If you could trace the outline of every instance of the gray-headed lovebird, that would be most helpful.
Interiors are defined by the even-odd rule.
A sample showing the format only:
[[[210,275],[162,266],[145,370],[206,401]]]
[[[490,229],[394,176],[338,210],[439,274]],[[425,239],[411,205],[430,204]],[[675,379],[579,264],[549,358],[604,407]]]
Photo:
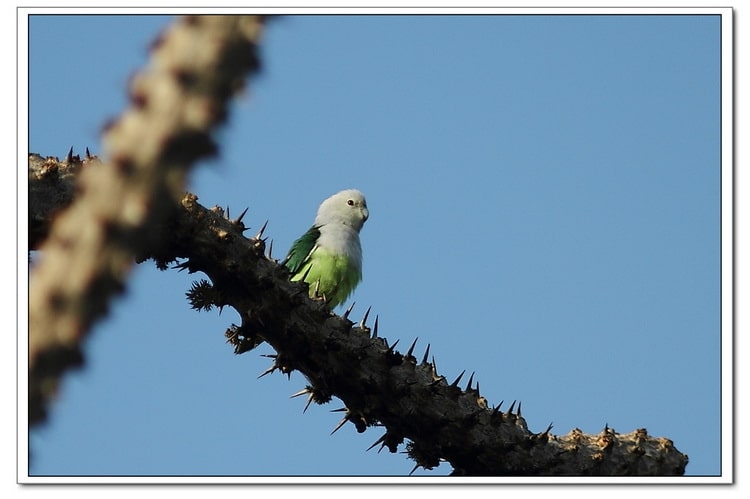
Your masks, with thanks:
[[[359,235],[360,231],[368,217],[369,213],[364,195],[359,190],[349,189],[338,192],[322,202],[318,209],[317,215],[311,228],[293,243],[285,261],[286,266],[292,274],[291,281],[303,280],[309,284],[310,296],[323,296],[332,308],[342,304],[350,295],[362,278],[362,252]]]

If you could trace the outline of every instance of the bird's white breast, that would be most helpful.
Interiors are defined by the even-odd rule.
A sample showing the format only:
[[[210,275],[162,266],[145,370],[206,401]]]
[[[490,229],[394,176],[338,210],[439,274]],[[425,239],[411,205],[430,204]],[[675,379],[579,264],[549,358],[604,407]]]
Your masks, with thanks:
[[[362,261],[362,251],[358,232],[350,226],[339,224],[328,224],[320,227],[320,236],[316,244],[322,248],[337,254],[344,255],[349,259],[352,265],[361,271]]]

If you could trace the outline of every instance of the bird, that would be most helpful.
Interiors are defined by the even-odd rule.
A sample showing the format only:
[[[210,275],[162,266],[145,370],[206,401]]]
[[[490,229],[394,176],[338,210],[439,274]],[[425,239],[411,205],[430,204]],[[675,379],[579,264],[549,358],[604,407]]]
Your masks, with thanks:
[[[362,251],[359,234],[364,224],[370,216],[364,194],[356,189],[345,189],[330,196],[321,203],[311,227],[293,243],[284,261],[285,266],[291,274],[291,281],[303,281],[309,284],[309,294],[312,298],[323,297],[331,310],[344,302],[351,294],[362,279]]]

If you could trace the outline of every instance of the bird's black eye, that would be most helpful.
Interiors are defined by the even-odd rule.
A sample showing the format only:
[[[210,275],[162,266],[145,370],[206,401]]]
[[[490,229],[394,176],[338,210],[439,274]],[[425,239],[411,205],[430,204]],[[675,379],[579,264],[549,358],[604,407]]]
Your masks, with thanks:
[[[350,200],[347,200],[347,204],[350,206],[354,206],[355,203],[354,202],[352,199],[348,199]]]

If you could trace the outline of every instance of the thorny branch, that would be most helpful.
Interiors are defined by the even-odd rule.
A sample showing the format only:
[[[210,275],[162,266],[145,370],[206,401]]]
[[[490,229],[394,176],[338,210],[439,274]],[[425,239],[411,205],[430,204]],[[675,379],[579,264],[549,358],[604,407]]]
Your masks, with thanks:
[[[250,239],[242,235],[246,229],[241,217],[230,221],[221,208],[205,209],[192,194],[185,194],[173,216],[151,229],[171,234],[169,242],[139,253],[138,260],[153,259],[161,270],[178,261],[177,268],[205,274],[210,280],[197,281],[188,293],[192,307],[199,310],[230,306],[238,312],[242,322],[225,332],[237,354],[251,349],[264,340],[276,350],[274,361],[266,373],[301,371],[310,384],[295,395],[307,397],[307,403],[326,403],[336,396],[346,404],[340,426],[350,421],[360,433],[374,426],[385,430],[372,446],[395,452],[405,441],[407,453],[416,463],[415,467],[435,468],[443,459],[453,465],[453,475],[517,476],[540,475],[683,475],[688,457],[677,450],[669,439],[650,436],[643,428],[624,435],[606,427],[597,435],[586,434],[576,429],[566,435],[556,436],[548,428],[535,434],[528,429],[519,404],[512,403],[507,409],[491,405],[481,394],[472,374],[462,387],[463,372],[456,380],[448,381],[439,373],[428,344],[423,355],[415,354],[416,339],[403,354],[378,333],[378,317],[368,326],[369,309],[357,324],[349,320],[350,310],[340,317],[329,312],[322,302],[308,299],[306,283],[290,282],[288,272],[267,253],[263,230]],[[29,164],[46,169],[44,160],[33,154]],[[96,168],[94,160],[86,168]]]
[[[194,162],[214,153],[216,149],[211,132],[226,119],[229,99],[244,85],[245,77],[259,68],[256,46],[262,31],[262,18],[255,16],[187,16],[172,24],[152,46],[149,67],[134,76],[130,85],[130,107],[107,127],[103,139],[108,162],[105,166],[81,170],[75,189],[60,195],[61,201],[75,191],[72,202],[55,217],[43,243],[39,233],[50,220],[37,220],[49,207],[30,211],[30,248],[38,245],[44,256],[30,277],[29,310],[29,370],[30,424],[44,420],[46,402],[55,394],[59,377],[66,370],[82,362],[81,342],[94,322],[106,312],[109,300],[123,289],[135,254],[157,246],[162,237],[153,230],[174,208],[184,188],[186,175]],[[40,181],[54,182],[50,164],[47,172],[38,172]],[[68,166],[73,163],[72,152],[67,159]]]

